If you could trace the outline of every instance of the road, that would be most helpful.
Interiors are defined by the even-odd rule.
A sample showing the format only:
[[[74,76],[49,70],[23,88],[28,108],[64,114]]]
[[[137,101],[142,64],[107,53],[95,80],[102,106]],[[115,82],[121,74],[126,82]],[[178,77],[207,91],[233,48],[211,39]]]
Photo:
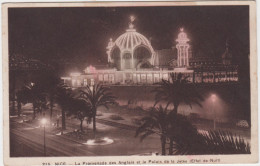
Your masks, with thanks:
[[[142,142],[140,142],[140,138],[134,138],[136,127],[118,123],[103,119],[97,119],[97,137],[107,137],[113,139],[114,143],[107,145],[102,145],[96,146],[86,145],[63,136],[59,136],[54,134],[50,132],[51,128],[46,126],[46,146],[47,156],[109,156],[132,155],[149,154],[161,151],[160,140],[157,135],[153,135],[148,137]],[[36,124],[22,123],[18,123],[17,119],[11,117],[10,124],[10,157],[24,157],[28,156],[33,157],[40,156],[44,156],[43,151],[43,129]],[[250,130],[241,130],[228,129],[232,131],[230,132],[237,133],[244,137],[246,141],[250,143]],[[66,122],[67,128],[75,129],[79,129],[79,121],[75,120],[71,120],[67,119]],[[196,124],[199,131],[207,130],[210,127],[208,126]],[[86,128],[86,124],[84,124],[84,128]],[[88,130],[92,133],[91,129]]]
[[[97,146],[86,145],[79,142],[73,141],[62,136],[55,135],[50,133],[48,127],[46,127],[46,152],[47,156],[103,156],[134,155],[153,152],[160,152],[160,140],[156,135],[148,137],[142,142],[140,142],[140,139],[134,137],[136,131],[122,126],[115,127],[115,124],[107,125],[107,122],[102,122],[97,124],[98,134],[103,135],[110,138],[114,140],[114,143],[107,145],[95,145]],[[19,123],[11,120],[10,133],[10,140],[11,144],[10,149],[10,157],[43,156],[43,128],[38,128],[37,125],[32,126],[26,123]],[[78,128],[79,127],[69,121],[66,121],[67,126]],[[106,125],[100,124],[102,123],[106,123]]]

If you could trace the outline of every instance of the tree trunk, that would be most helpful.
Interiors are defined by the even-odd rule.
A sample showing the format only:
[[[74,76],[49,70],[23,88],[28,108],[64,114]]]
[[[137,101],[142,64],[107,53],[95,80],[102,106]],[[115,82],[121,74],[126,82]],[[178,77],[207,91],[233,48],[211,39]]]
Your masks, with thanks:
[[[179,104],[175,103],[174,104],[174,108],[172,112],[175,114],[177,114],[177,112]]]
[[[42,107],[40,105],[39,108],[38,107],[41,117],[43,115],[42,112]]]
[[[93,128],[94,138],[96,138],[96,110],[97,112],[96,108],[93,108]]]
[[[18,117],[20,117],[21,109],[21,102],[19,100],[17,104],[19,105],[17,105],[18,113]]]
[[[36,117],[36,114],[35,105],[33,102],[33,121]]]
[[[165,149],[166,143],[166,137],[165,136],[161,136],[161,145],[162,151],[162,155],[166,155],[166,147]]]
[[[93,118],[93,128],[94,138],[96,138],[96,115],[94,115]]]
[[[169,151],[169,155],[173,155],[173,139],[171,137],[170,139]]]
[[[83,131],[83,122],[84,118],[83,120],[79,120],[81,121],[80,125],[80,129],[82,133]]]
[[[66,110],[62,109],[62,130],[66,130],[65,116],[65,111]]]

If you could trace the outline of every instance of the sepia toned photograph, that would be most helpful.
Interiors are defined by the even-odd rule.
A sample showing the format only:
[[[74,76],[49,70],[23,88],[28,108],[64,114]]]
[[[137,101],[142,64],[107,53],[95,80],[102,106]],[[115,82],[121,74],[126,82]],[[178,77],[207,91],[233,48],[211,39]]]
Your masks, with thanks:
[[[255,34],[255,21],[252,17],[252,4],[248,3],[233,5],[191,5],[187,2],[183,5],[162,3],[140,3],[134,6],[130,3],[122,5],[114,3],[97,5],[89,3],[73,6],[60,4],[53,5],[42,5],[10,4],[5,6],[6,16],[6,44],[3,60],[7,67],[5,88],[6,92],[5,129],[5,155],[9,160],[18,159],[25,162],[15,163],[19,165],[27,165],[25,159],[33,159],[41,165],[55,164],[55,157],[87,157],[77,165],[121,164],[149,164],[204,163],[222,163],[221,156],[241,156],[240,160],[247,157],[250,162],[257,162],[257,157],[250,160],[250,156],[257,155],[257,99],[256,76],[251,73],[256,71],[256,49],[251,49],[256,46]],[[119,159],[115,156],[127,156],[129,160],[107,164],[101,157],[113,157]],[[216,156],[204,161],[191,157],[202,156]],[[171,160],[159,160],[164,156],[171,156]],[[142,157],[149,157],[146,163],[141,162]],[[235,157],[233,161],[223,162],[228,163],[238,161],[240,157]],[[97,161],[89,161],[94,157],[100,157]],[[66,164],[77,164],[60,160]],[[140,163],[130,159],[140,159]],[[47,161],[52,156],[52,162]],[[179,156],[182,160],[177,160]]]

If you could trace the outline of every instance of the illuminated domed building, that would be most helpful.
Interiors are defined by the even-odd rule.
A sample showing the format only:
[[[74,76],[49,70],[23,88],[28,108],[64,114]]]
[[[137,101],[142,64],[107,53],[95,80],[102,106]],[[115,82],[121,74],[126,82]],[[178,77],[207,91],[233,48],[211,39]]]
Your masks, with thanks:
[[[131,20],[128,28],[125,33],[119,36],[116,40],[110,39],[106,48],[107,59],[108,65],[101,68],[92,66],[88,66],[84,71],[84,73],[71,73],[71,77],[62,77],[66,83],[70,84],[74,87],[86,86],[87,85],[92,85],[96,83],[120,85],[133,85],[153,84],[158,82],[163,79],[168,80],[171,73],[177,74],[181,73],[188,77],[189,81],[196,83],[209,83],[238,81],[237,71],[237,67],[231,64],[232,55],[227,47],[225,52],[222,56],[222,62],[214,61],[210,58],[203,57],[201,58],[192,57],[191,52],[191,47],[189,43],[189,39],[183,28],[181,28],[176,40],[176,46],[174,46],[170,49],[154,50],[149,40],[143,35],[136,31],[133,24],[134,18],[130,16]]]
[[[114,43],[111,38],[110,40],[107,47],[108,64],[109,63],[113,64],[119,71],[121,71],[130,70],[143,68],[146,67],[153,66],[154,64],[154,60],[155,52],[149,40],[144,36],[136,31],[132,23],[130,23],[129,28],[130,29],[127,29],[125,33],[118,37]]]

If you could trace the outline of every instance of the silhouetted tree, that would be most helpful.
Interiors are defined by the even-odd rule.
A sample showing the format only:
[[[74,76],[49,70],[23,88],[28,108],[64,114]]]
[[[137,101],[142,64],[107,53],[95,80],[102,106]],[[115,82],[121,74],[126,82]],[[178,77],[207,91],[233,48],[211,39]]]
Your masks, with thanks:
[[[48,79],[47,78],[48,82],[47,80],[45,84],[46,88],[46,91],[48,96],[50,111],[50,120],[52,119],[53,111],[55,100],[57,96],[57,89],[59,86],[61,82],[61,79],[57,76],[53,74],[52,73]]]
[[[161,82],[157,83],[158,87],[155,88],[152,92],[156,93],[155,94],[155,105],[162,101],[167,103],[166,108],[166,110],[171,103],[174,106],[173,111],[173,113],[177,113],[178,109],[178,106],[182,103],[186,104],[192,107],[192,104],[196,104],[200,106],[201,106],[200,102],[204,100],[203,99],[196,89],[193,83],[191,83],[186,79],[189,77],[183,77],[183,74],[179,73],[177,77],[172,73],[170,76],[170,80],[162,80]]]
[[[57,94],[56,100],[59,105],[61,109],[62,115],[62,129],[65,130],[66,128],[66,123],[65,119],[66,113],[71,106],[73,100],[72,89],[70,87],[63,83],[60,83],[57,88],[57,91],[56,96]]]
[[[140,135],[141,141],[149,135],[156,134],[160,136],[161,142],[162,151],[162,155],[166,155],[166,145],[170,144],[169,145],[169,151],[168,155],[182,155],[215,154],[246,154],[250,153],[250,145],[242,138],[238,136],[233,135],[229,132],[219,131],[205,131],[202,133],[198,132],[197,130],[189,121],[185,116],[178,114],[172,114],[161,106],[158,108],[152,108],[150,111],[150,116],[142,118],[142,125],[138,128],[136,132],[136,136]]]
[[[101,106],[103,106],[107,108],[108,110],[108,105],[111,104],[115,103],[115,98],[108,87],[105,87],[99,84],[95,84],[94,86],[87,86],[83,88],[85,89],[80,90],[80,99],[85,100],[86,103],[90,106],[92,114],[93,120],[93,129],[94,135],[95,137],[96,129],[96,118],[97,108]]]
[[[142,123],[143,122],[141,126],[136,130],[136,134],[135,136],[141,135],[140,138],[141,141],[147,137],[148,136],[154,134],[156,134],[160,136],[161,144],[162,155],[166,155],[166,147],[167,133],[169,125],[169,114],[166,109],[164,109],[161,105],[157,108],[154,107],[150,109],[150,115],[141,119]]]
[[[62,82],[62,81],[58,75],[56,73],[52,72],[42,72],[40,77],[37,77],[36,81],[35,79],[35,84],[39,85],[41,89],[45,92],[46,96],[47,100],[48,98],[48,103],[50,111],[50,121],[52,118],[53,110],[56,97],[57,97],[57,89]]]
[[[182,148],[187,147],[188,149],[190,145],[191,147],[191,144],[196,144],[195,138],[194,137],[198,134],[197,130],[189,121],[185,116],[178,114],[169,114],[168,119],[168,125],[167,136],[169,140],[169,155],[171,155],[175,154],[174,149],[176,152],[176,148],[174,148],[174,145],[181,145]]]
[[[251,153],[250,149],[250,145],[244,139],[239,136],[234,135],[230,132],[227,132],[219,130],[220,131],[205,131],[202,133],[196,132],[198,133],[192,132],[192,133],[188,139],[178,140],[174,143],[173,150],[174,154],[181,155],[193,155],[214,154],[249,154]]]
[[[91,121],[92,116],[92,112],[90,107],[88,103],[84,100],[76,98],[73,98],[71,102],[72,104],[70,106],[68,115],[74,115],[76,118],[80,120],[80,131],[83,132],[83,122],[87,117],[87,123],[90,123]]]
[[[24,86],[17,92],[17,100],[19,104],[19,113],[20,115],[21,103],[32,103],[33,107],[33,119],[35,119],[36,115],[36,110],[40,110],[41,112],[41,108],[45,107],[43,105],[46,100],[46,92],[45,94],[43,90],[38,84],[32,83],[29,84]]]
[[[44,109],[44,111],[49,108],[49,106],[46,99],[46,93],[44,97],[43,95],[43,97],[36,100],[35,100],[34,104],[35,102],[35,111],[36,109],[38,113],[39,112],[42,116],[43,111]]]

